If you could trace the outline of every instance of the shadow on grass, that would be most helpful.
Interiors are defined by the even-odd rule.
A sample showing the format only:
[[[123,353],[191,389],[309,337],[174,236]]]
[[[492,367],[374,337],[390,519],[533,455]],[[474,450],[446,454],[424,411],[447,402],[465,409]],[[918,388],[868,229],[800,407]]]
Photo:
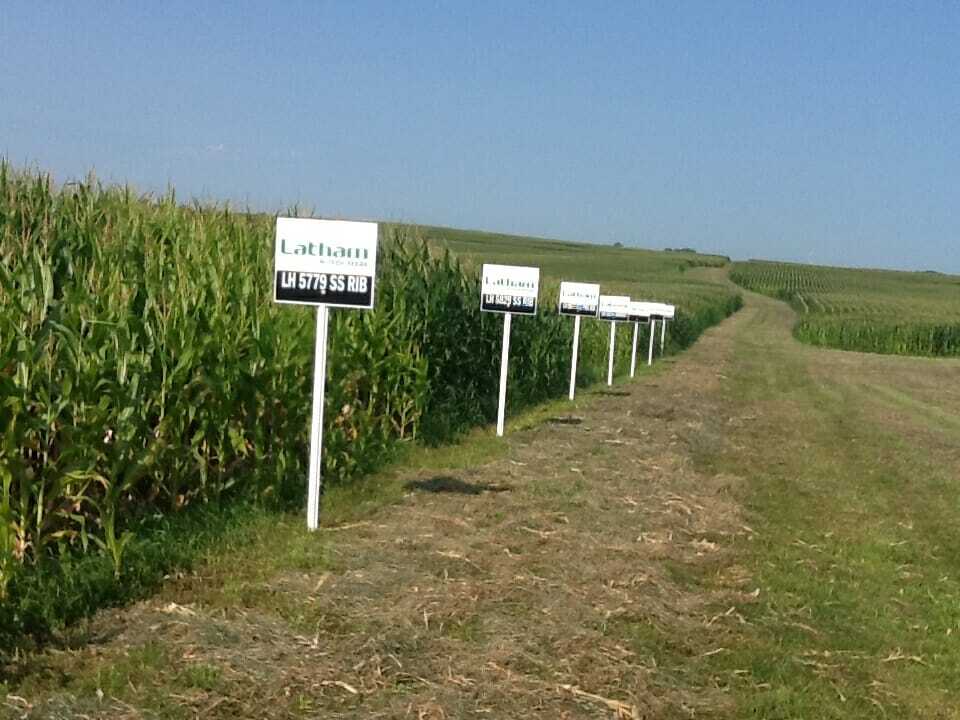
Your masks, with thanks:
[[[471,483],[452,476],[443,475],[423,480],[411,481],[404,485],[405,489],[425,492],[442,493],[450,493],[466,495],[479,495],[485,492],[504,492],[510,490],[507,486],[484,483]]]
[[[576,416],[564,416],[560,417],[553,417],[547,418],[546,423],[550,424],[569,425],[579,425],[583,423],[583,418]]]
[[[626,391],[604,390],[599,390],[593,393],[597,395],[608,396],[624,397],[632,395],[631,393]]]

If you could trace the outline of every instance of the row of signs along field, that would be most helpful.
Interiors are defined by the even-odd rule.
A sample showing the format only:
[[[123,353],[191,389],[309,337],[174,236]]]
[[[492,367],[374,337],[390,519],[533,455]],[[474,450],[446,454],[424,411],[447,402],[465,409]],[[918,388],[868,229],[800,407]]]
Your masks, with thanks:
[[[666,304],[634,301],[629,296],[602,295],[599,284],[562,281],[560,288],[558,310],[560,314],[574,316],[574,328],[569,393],[569,399],[574,400],[581,318],[588,317],[610,322],[610,340],[608,360],[608,385],[612,385],[615,350],[616,325],[617,321],[634,323],[633,343],[630,376],[635,376],[639,325],[650,325],[648,364],[652,364],[656,323],[661,321],[661,354],[664,348],[666,322],[675,317],[675,306]],[[498,437],[503,435],[511,318],[512,314],[535,314],[539,287],[539,268],[484,264],[482,270],[481,295],[481,311],[505,313],[501,362],[497,431]]]
[[[321,480],[320,475],[329,307],[372,309],[374,305],[378,229],[376,223],[279,217],[276,224],[274,280],[274,300],[279,303],[317,305],[316,335],[308,490],[307,525],[312,531],[318,527]],[[674,318],[675,306],[649,302],[636,302],[625,296],[601,295],[598,283],[561,282],[558,313],[573,316],[574,322],[569,398],[574,399],[581,317],[610,321],[608,385],[612,384],[617,322],[634,322],[633,345],[630,375],[635,375],[639,325],[650,325],[648,364],[652,364],[656,323],[661,322],[660,346],[663,353],[666,322]],[[504,314],[497,426],[497,436],[503,435],[512,315],[535,315],[537,311],[540,273],[538,268],[490,264],[482,266],[480,310]]]

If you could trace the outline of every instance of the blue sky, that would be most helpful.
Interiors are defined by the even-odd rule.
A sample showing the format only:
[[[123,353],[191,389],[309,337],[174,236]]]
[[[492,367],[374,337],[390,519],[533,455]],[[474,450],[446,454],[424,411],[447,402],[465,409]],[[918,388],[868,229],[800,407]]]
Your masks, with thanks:
[[[180,195],[232,201],[275,212],[298,203],[326,216],[409,221],[657,248],[686,246],[733,255],[837,264],[960,271],[960,2],[681,2],[677,3],[371,2],[7,2],[0,4],[0,153],[16,164],[34,164],[65,180],[88,172],[153,192],[173,184]]]

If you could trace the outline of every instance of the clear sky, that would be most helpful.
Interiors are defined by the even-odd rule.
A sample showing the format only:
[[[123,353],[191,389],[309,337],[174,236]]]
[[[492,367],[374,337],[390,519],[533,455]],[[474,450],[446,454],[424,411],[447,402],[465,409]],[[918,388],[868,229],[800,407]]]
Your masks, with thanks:
[[[299,204],[325,216],[409,221],[656,248],[687,246],[743,257],[960,272],[960,2],[620,2],[200,2],[47,2],[6,0],[0,4],[0,153],[16,164],[38,165],[62,181],[95,169],[98,176],[154,192],[172,183],[182,197],[230,200],[271,212]]]

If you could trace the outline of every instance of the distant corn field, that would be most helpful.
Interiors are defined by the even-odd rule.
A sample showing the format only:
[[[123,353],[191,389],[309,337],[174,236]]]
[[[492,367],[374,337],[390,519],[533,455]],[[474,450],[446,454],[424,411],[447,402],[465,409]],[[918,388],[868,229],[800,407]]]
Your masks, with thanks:
[[[238,494],[278,503],[301,500],[305,484],[313,347],[313,311],[272,303],[273,216],[231,212],[225,207],[179,204],[172,193],[158,199],[90,181],[56,188],[44,174],[18,172],[0,165],[0,600],[21,568],[76,552],[102,552],[112,559],[117,574],[134,522],[148,513],[173,513],[189,505]],[[439,442],[495,417],[501,317],[478,312],[479,278],[449,252],[423,240],[410,228],[385,228],[374,312],[334,311],[331,320],[323,475],[341,482],[380,464],[401,441]],[[541,296],[542,312],[514,324],[509,402],[515,407],[562,394],[566,385],[573,323],[555,314],[555,287]],[[682,305],[668,342],[681,348],[739,306],[739,296],[703,285],[672,299],[667,283],[659,295]],[[587,383],[605,372],[605,326],[585,323],[580,379]],[[627,355],[629,327],[623,326],[620,356]]]
[[[960,356],[960,277],[934,273],[861,270],[754,261],[734,264],[730,279],[745,288],[788,301],[800,315],[795,334],[798,339],[812,344],[850,350],[890,354],[932,356]]]

